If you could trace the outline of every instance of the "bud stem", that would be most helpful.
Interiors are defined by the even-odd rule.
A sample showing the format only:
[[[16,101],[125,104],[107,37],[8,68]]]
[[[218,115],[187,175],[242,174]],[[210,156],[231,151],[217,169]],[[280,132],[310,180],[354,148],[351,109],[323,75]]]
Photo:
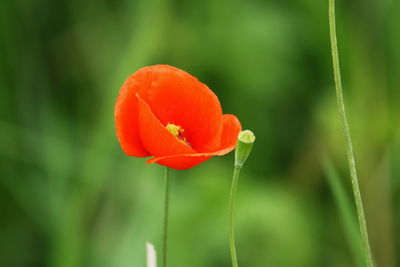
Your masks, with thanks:
[[[239,131],[237,145],[235,151],[235,156],[234,171],[233,176],[230,193],[229,210],[229,240],[232,263],[232,267],[238,267],[237,255],[236,253],[234,231],[234,214],[235,210],[236,194],[239,176],[240,171],[243,166],[244,162],[246,161],[252,150],[255,139],[255,135],[249,130],[245,130],[240,132]]]
[[[234,227],[234,214],[235,208],[236,194],[239,176],[240,171],[241,167],[239,167],[235,166],[233,176],[230,193],[229,212],[229,240],[232,263],[232,267],[238,267],[238,264],[236,250],[235,246]]]

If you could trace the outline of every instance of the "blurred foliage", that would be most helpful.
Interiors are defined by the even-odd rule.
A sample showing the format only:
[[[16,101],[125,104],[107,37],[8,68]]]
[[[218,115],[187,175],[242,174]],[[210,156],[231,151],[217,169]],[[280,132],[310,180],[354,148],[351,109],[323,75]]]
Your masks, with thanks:
[[[253,152],[242,173],[239,183],[237,210],[237,233],[239,260],[242,266],[361,266],[357,248],[357,232],[342,135],[335,100],[328,34],[327,1],[301,0],[234,1],[220,0],[189,1],[177,0],[58,0],[2,0],[0,12],[0,266],[103,267],[145,266],[145,241],[153,241],[160,255],[163,190],[162,168],[157,165],[145,165],[144,160],[124,156],[114,134],[113,108],[119,88],[126,77],[142,66],[163,63],[180,67],[206,83],[219,97],[225,113],[235,113],[245,127],[255,131],[257,139]],[[378,266],[393,267],[399,265],[400,189],[400,33],[400,2],[391,0],[338,1],[337,12],[339,41],[345,94],[372,246]],[[214,158],[190,170],[172,172],[170,266],[215,267],[230,266],[227,232],[227,205],[233,160],[232,154],[221,158]],[[331,162],[323,168],[323,158]]]

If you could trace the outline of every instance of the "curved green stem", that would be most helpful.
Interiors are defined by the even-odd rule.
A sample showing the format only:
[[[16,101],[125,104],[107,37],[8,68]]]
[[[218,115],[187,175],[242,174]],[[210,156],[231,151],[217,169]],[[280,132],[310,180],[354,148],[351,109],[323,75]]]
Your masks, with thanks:
[[[229,240],[232,263],[232,267],[238,267],[238,263],[237,258],[235,245],[234,228],[234,214],[235,208],[236,194],[239,176],[240,170],[240,168],[236,167],[235,166],[234,170],[230,193],[229,212]]]
[[[365,256],[366,265],[370,267],[374,266],[371,252],[369,242],[367,228],[359,185],[358,181],[354,155],[351,138],[349,127],[345,111],[343,96],[339,61],[336,30],[335,13],[335,0],[329,0],[329,18],[330,34],[332,55],[337,101],[342,125],[345,138],[347,155],[352,185],[358,217],[359,224]]]
[[[163,267],[167,267],[167,258],[168,238],[168,227],[169,207],[169,203],[170,185],[170,181],[169,168],[165,166],[165,189],[164,210],[164,214],[163,235]]]

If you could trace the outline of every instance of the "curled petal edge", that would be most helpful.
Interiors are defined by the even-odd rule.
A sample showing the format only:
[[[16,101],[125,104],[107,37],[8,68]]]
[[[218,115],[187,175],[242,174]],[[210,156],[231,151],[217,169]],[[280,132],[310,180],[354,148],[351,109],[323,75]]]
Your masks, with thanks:
[[[221,156],[226,154],[232,151],[236,146],[232,146],[213,152],[204,153],[182,154],[159,157],[154,157],[146,161],[147,164],[157,163],[171,168],[182,170],[191,168],[197,165],[213,156]]]

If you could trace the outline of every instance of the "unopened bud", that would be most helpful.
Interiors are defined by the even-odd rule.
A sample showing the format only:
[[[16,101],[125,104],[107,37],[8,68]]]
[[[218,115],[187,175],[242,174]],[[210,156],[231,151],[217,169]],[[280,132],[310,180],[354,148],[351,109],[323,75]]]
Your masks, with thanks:
[[[255,139],[255,135],[249,130],[245,130],[240,132],[238,136],[238,140],[235,152],[235,167],[237,168],[241,168],[251,152]]]

